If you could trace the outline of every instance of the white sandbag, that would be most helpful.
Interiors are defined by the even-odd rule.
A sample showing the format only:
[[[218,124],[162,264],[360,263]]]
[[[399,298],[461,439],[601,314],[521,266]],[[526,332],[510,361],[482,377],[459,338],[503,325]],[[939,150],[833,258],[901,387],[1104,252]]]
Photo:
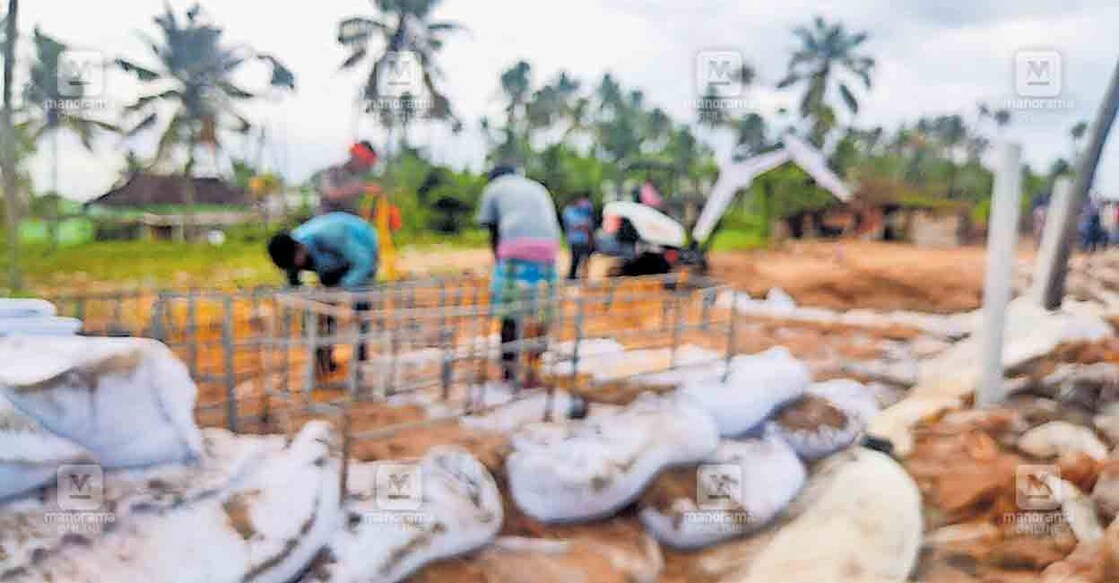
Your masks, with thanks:
[[[783,347],[776,347],[757,354],[734,357],[731,362],[729,375],[725,383],[722,378],[723,367],[714,367],[703,374],[687,379],[680,388],[680,392],[693,400],[715,420],[721,436],[741,435],[756,427],[779,406],[800,396],[811,382],[811,370]]]
[[[382,462],[351,465],[347,484],[349,492],[345,505],[349,525],[335,533],[312,570],[306,574],[304,580],[341,583],[374,581],[388,583],[400,581],[430,562],[469,552],[493,541],[503,524],[503,507],[496,482],[484,466],[465,450],[452,446],[439,446],[430,450],[419,463]],[[396,499],[388,499],[398,484],[405,485]]]
[[[25,318],[0,319],[0,337],[9,336],[71,336],[76,334],[81,330],[82,322],[76,318],[56,317],[29,317]]]
[[[20,298],[0,298],[0,320],[12,318],[47,318],[55,316],[57,312],[55,306],[50,302],[42,299]]]
[[[39,423],[17,410],[6,397],[0,394],[0,501],[56,480],[57,470],[60,464],[88,463],[94,461],[91,453],[71,441],[46,431]]]
[[[773,540],[747,568],[746,572],[727,580],[754,583],[786,582],[791,583],[881,583],[907,581],[915,565],[922,538],[921,497],[914,482],[904,469],[887,455],[866,449],[856,449],[825,461],[834,463],[829,469],[813,476],[803,496],[810,499],[795,520],[782,528]]]
[[[283,436],[238,436],[221,429],[206,429],[203,433],[203,453],[193,462],[186,464],[167,464],[136,469],[102,472],[100,509],[91,513],[62,511],[53,468],[49,486],[43,496],[27,497],[0,506],[0,545],[5,551],[0,557],[0,581],[7,574],[26,568],[60,551],[67,536],[80,535],[90,540],[111,529],[134,512],[156,513],[217,495],[256,468],[266,455],[280,452],[285,446]],[[70,518],[86,520],[80,523],[69,522]],[[111,513],[100,511],[111,508]]]
[[[795,497],[805,483],[806,469],[790,446],[775,436],[767,436],[739,441],[723,440],[716,451],[697,472],[697,494],[695,498],[677,498],[668,509],[646,506],[640,508],[639,517],[646,529],[661,543],[679,549],[696,549],[754,532],[768,523]],[[725,486],[730,499],[713,499],[714,490],[723,487],[714,480],[731,479],[734,484]]]
[[[613,415],[563,423],[544,423],[527,426],[511,439],[514,449],[505,462],[512,498],[520,509],[536,519],[547,522],[588,520],[611,515],[634,500],[661,469],[673,465],[697,463],[712,453],[719,442],[717,430],[709,415],[689,401],[678,396],[657,396],[646,392],[623,410]]]
[[[222,492],[163,511],[145,512],[138,509],[115,521],[111,530],[77,544],[68,541],[58,552],[49,555],[11,576],[11,581],[142,581],[216,583],[247,581],[284,583],[298,576],[341,524],[338,460],[330,455],[332,437],[326,424],[314,422],[304,427],[287,449],[267,455],[258,466]]]
[[[789,404],[767,423],[767,429],[788,443],[803,458],[810,461],[818,459],[850,446],[861,435],[869,421],[878,411],[877,403],[872,392],[862,384],[848,379],[837,379],[811,385],[801,400]],[[788,423],[789,417],[794,415],[801,417],[796,424]],[[811,404],[806,401],[813,398],[822,399],[822,403]],[[808,423],[812,427],[803,427]]]
[[[191,458],[200,450],[201,438],[193,417],[196,388],[186,368],[166,346],[154,340],[136,338],[38,337],[0,338],[0,394],[4,394],[21,410],[52,432],[71,440],[93,452],[101,465],[109,468],[182,461]]]

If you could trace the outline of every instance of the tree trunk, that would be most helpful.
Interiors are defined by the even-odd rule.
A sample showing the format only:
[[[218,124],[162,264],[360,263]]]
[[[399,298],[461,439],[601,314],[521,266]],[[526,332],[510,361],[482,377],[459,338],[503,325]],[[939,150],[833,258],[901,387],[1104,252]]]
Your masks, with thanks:
[[[1119,108],[1119,60],[1117,60],[1109,85],[1104,95],[1094,123],[1088,145],[1077,163],[1072,193],[1068,203],[1070,207],[1062,227],[1054,260],[1056,264],[1050,271],[1051,275],[1048,281],[1044,282],[1042,297],[1043,307],[1051,310],[1059,308],[1063,299],[1069,258],[1071,254],[1079,212],[1088,198],[1095,174],[1109,133]]]
[[[3,146],[2,160],[3,182],[6,207],[6,225],[8,249],[8,286],[11,291],[18,291],[21,287],[19,264],[19,216],[16,169],[16,146],[12,123],[12,86],[15,63],[15,47],[17,32],[18,0],[9,0],[5,32],[2,99],[3,105],[0,115],[0,140]]]
[[[47,218],[48,224],[48,235],[50,239],[49,248],[52,252],[56,250],[59,244],[58,237],[59,237],[60,215],[61,210],[60,205],[61,200],[58,188],[58,129],[56,128],[51,134],[51,192],[54,196],[53,203],[48,210],[49,214]]]

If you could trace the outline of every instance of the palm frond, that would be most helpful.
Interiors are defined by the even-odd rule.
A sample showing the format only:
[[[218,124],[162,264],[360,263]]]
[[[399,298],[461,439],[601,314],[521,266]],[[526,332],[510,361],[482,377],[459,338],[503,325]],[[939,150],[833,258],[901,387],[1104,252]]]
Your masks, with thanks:
[[[139,80],[143,82],[149,82],[161,78],[160,74],[150,69],[143,67],[123,58],[118,58],[113,61],[120,69],[135,76]]]

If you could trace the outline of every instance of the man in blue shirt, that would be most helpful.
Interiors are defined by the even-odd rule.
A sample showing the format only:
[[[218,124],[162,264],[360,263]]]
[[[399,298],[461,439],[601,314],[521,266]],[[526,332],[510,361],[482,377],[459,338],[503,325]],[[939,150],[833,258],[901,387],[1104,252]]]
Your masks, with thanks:
[[[562,221],[571,256],[570,267],[567,276],[567,280],[575,280],[579,275],[580,266],[585,266],[593,251],[593,234],[595,225],[593,205],[589,199],[581,198],[565,206],[562,212]]]
[[[333,288],[356,289],[372,285],[376,274],[378,254],[376,230],[358,216],[345,212],[333,212],[313,218],[290,232],[279,232],[269,241],[268,252],[274,264],[286,273],[289,285],[301,286],[301,271],[315,271],[322,286]],[[336,369],[330,346],[317,349],[317,362],[320,372],[324,374]],[[364,314],[359,314],[361,335],[367,335],[369,323]],[[359,342],[358,361],[367,360],[366,342]],[[365,312],[371,308],[368,302],[359,301],[354,304],[354,311]],[[332,334],[334,329],[334,322],[329,317],[324,320],[325,333]]]
[[[290,285],[299,286],[301,271],[312,271],[317,274],[321,283],[327,287],[357,288],[371,284],[376,274],[377,262],[377,234],[374,228],[358,216],[344,212],[332,212],[309,220],[289,233],[281,231],[269,241],[268,250],[273,262],[286,272]]]

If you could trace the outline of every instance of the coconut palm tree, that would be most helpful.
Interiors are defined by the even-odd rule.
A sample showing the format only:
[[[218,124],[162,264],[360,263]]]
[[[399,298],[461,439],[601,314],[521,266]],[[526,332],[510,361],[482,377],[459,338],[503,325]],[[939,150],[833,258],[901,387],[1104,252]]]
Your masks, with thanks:
[[[341,65],[342,69],[351,69],[371,59],[372,63],[361,90],[359,99],[367,113],[376,113],[379,121],[390,133],[389,142],[393,142],[392,134],[398,125],[405,129],[417,112],[402,111],[394,103],[409,103],[407,99],[385,99],[399,96],[386,95],[383,89],[386,78],[399,55],[410,53],[418,62],[422,86],[427,95],[410,95],[412,105],[422,104],[422,114],[427,118],[449,121],[453,126],[456,121],[450,102],[438,84],[443,76],[436,62],[436,56],[443,47],[447,35],[463,29],[455,22],[433,20],[433,13],[442,0],[371,0],[375,15],[350,17],[338,22],[337,40],[349,53]]]
[[[116,132],[117,128],[112,124],[91,117],[80,108],[64,107],[64,103],[69,99],[79,99],[83,97],[80,84],[69,87],[64,91],[59,88],[59,58],[67,48],[64,43],[47,35],[36,27],[33,34],[33,40],[35,59],[31,66],[30,77],[23,90],[23,103],[30,117],[23,124],[25,132],[37,143],[46,137],[50,143],[51,173],[50,192],[58,196],[58,136],[65,130],[76,135],[87,150],[92,150],[92,139],[98,131]],[[52,246],[57,239],[57,222],[59,218],[56,211],[49,222]]]
[[[238,85],[234,75],[248,60],[259,60],[270,69],[269,88],[295,90],[294,74],[272,55],[259,53],[248,47],[228,45],[222,42],[223,29],[209,22],[198,5],[193,5],[182,20],[167,6],[164,13],[153,18],[161,38],[148,38],[153,65],[144,65],[120,57],[115,62],[122,70],[135,76],[146,90],[132,103],[125,107],[125,118],[133,121],[126,131],[126,136],[132,136],[156,126],[169,110],[168,116],[159,138],[152,164],[170,162],[175,150],[185,151],[185,162],[180,169],[184,175],[187,207],[194,205],[193,171],[199,145],[219,149],[222,133],[230,130],[244,135],[252,128],[251,122],[240,113],[237,106],[260,96],[261,90],[250,90]]]
[[[2,110],[0,110],[0,145],[3,150],[0,154],[0,171],[3,175],[3,184],[5,200],[5,220],[8,248],[8,285],[10,290],[17,291],[21,286],[19,267],[18,230],[19,226],[15,134],[13,130],[12,117],[13,112],[12,85],[16,57],[15,44],[17,36],[18,0],[8,0],[8,9],[4,19],[3,48]]]
[[[810,27],[799,27],[793,30],[801,45],[791,56],[786,77],[778,83],[778,88],[785,88],[798,84],[804,87],[799,107],[800,117],[811,121],[810,140],[818,146],[822,144],[827,133],[834,127],[836,120],[835,108],[830,105],[828,95],[837,93],[848,111],[853,114],[858,112],[859,104],[850,84],[851,78],[860,81],[865,89],[870,89],[872,82],[871,76],[875,65],[874,59],[860,52],[860,48],[869,36],[867,32],[849,32],[842,23],[829,23],[817,16]]]

